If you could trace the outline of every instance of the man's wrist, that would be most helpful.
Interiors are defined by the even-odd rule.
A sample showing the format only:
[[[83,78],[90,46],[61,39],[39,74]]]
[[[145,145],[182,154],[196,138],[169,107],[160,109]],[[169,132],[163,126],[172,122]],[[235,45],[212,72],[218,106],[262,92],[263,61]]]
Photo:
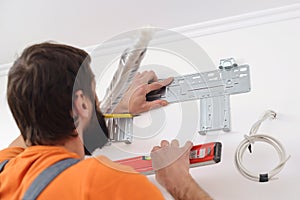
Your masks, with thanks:
[[[128,105],[128,103],[124,103],[122,100],[116,107],[113,111],[113,113],[129,113],[129,109],[127,105]]]
[[[189,200],[195,200],[193,199],[202,200],[212,200],[212,199],[206,191],[200,187],[194,179],[192,179],[187,190],[182,199]]]
[[[176,184],[168,185],[166,187],[167,190],[176,200],[183,199],[183,198],[189,189],[189,188],[193,181],[193,179],[189,173],[188,175],[182,178],[179,178],[178,182]]]
[[[177,200],[202,200],[210,200],[212,199],[196,182],[190,174],[189,175],[179,181],[178,180],[178,184],[172,186],[168,186],[168,188],[166,188],[171,195]]]

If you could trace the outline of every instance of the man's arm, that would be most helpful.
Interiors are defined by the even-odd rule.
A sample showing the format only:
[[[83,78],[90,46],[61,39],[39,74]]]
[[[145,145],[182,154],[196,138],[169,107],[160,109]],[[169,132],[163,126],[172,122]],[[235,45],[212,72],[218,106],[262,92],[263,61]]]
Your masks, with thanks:
[[[180,178],[177,175],[176,180],[177,183],[178,181],[178,186],[175,185],[175,184],[167,189],[168,192],[177,200],[212,200],[212,198],[198,185],[192,177],[191,175],[187,175],[187,176]]]
[[[153,148],[151,155],[153,162],[153,167],[156,168],[156,178],[159,183],[177,200],[210,200],[212,199],[196,182],[192,177],[189,172],[189,158],[190,150],[193,146],[191,142],[186,143],[185,147],[179,148],[179,144],[177,140],[173,140],[170,145],[168,141],[163,140],[161,143],[161,146],[157,146]]]

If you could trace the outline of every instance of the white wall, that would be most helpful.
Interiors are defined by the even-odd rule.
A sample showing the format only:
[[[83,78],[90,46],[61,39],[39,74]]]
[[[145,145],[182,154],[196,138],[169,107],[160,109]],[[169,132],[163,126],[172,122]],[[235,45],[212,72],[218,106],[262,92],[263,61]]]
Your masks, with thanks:
[[[0,42],[1,46],[0,51],[0,64],[11,62],[14,60],[16,54],[20,53],[22,49],[30,44],[47,40],[54,40],[83,47],[96,44],[108,39],[113,35],[142,26],[149,25],[165,28],[172,28],[235,15],[293,4],[300,2],[300,0],[228,0],[224,1],[210,0],[191,0],[187,2],[180,0],[154,0],[150,1],[130,0],[123,1],[121,0],[91,0],[87,1],[81,0],[46,0],[42,1],[38,0],[28,0],[24,1],[12,0],[0,0]]]
[[[227,200],[232,199],[292,199],[299,199],[300,174],[298,173],[300,156],[299,146],[300,132],[299,124],[300,120],[300,106],[299,102],[300,95],[298,87],[300,70],[298,61],[300,44],[300,18],[291,18],[286,20],[263,24],[234,30],[196,37],[195,40],[206,52],[217,65],[220,58],[235,57],[240,64],[246,63],[250,64],[252,89],[250,93],[232,96],[231,100],[233,131],[229,133],[217,133],[205,137],[199,136],[196,132],[192,134],[195,144],[210,141],[221,141],[223,145],[222,163],[216,165],[197,168],[191,170],[193,175],[199,184],[215,199]],[[276,177],[280,179],[265,183],[255,183],[247,180],[239,174],[234,165],[234,152],[239,143],[248,132],[251,126],[266,109],[273,109],[278,112],[278,119],[274,121],[267,121],[261,127],[260,132],[268,133],[282,142],[291,158],[281,173]],[[259,172],[263,170],[268,171],[276,165],[277,159],[275,151],[263,145],[256,145],[254,149],[254,159],[249,159],[247,163],[248,168]],[[8,144],[9,139],[18,132],[5,106],[3,92],[1,96],[1,118],[0,132],[1,136],[0,145],[1,149]],[[172,105],[164,109],[166,116],[166,123],[159,137],[170,139],[175,136],[173,132],[176,123],[180,123],[181,107],[177,105]],[[103,152],[116,158],[125,155],[111,153],[107,147]],[[145,151],[149,151],[149,148],[156,140],[145,141]],[[144,121],[151,120],[151,116],[157,116],[154,110],[153,115],[144,116]],[[3,91],[5,78],[1,77],[1,91]],[[191,134],[187,126],[183,132]],[[162,190],[168,200],[170,196]],[[157,184],[150,175],[150,180]],[[231,26],[230,22],[223,26]]]
[[[7,76],[0,76],[0,149],[2,149],[8,146],[10,142],[11,142],[17,137],[19,132],[17,127],[9,110],[6,98],[6,92]]]
[[[231,31],[198,38],[195,40],[206,50],[213,60],[234,56],[241,63],[249,63],[251,72],[252,92],[245,94],[232,96],[231,101],[233,128],[232,133],[220,135],[219,140],[224,144],[223,153],[223,160],[221,164],[216,166],[194,169],[193,174],[201,185],[216,199],[299,199],[300,192],[298,188],[300,175],[298,171],[300,164],[299,141],[300,126],[299,128],[300,116],[300,107],[299,102],[300,98],[299,85],[299,75],[300,71],[299,66],[300,38],[300,18],[284,21]],[[280,140],[284,145],[291,158],[281,173],[277,176],[280,180],[275,180],[269,183],[257,183],[251,182],[243,178],[237,171],[234,166],[234,152],[239,143],[243,139],[243,135],[248,133],[252,125],[261,115],[266,109],[273,109],[278,112],[278,119],[274,121],[267,121],[261,127],[260,132],[269,134]],[[268,145],[262,146],[258,145],[257,152],[254,146],[255,158],[246,166],[259,172],[268,171],[277,165],[277,158],[275,149],[270,154]]]
[[[194,144],[211,141],[221,141],[223,145],[223,155],[221,164],[213,166],[208,166],[191,170],[198,183],[210,193],[214,199],[281,199],[298,199],[299,193],[298,189],[300,174],[298,174],[300,154],[298,149],[300,129],[299,125],[300,113],[298,81],[300,71],[298,62],[300,43],[299,37],[300,33],[300,18],[287,20],[254,26],[195,38],[196,42],[203,47],[208,54],[217,64],[220,58],[235,57],[240,64],[246,63],[250,64],[252,89],[250,93],[232,96],[231,101],[233,129],[231,133],[216,133],[205,137],[195,134]],[[267,109],[274,109],[278,114],[278,120],[264,122],[259,133],[267,133],[281,141],[291,157],[282,172],[276,177],[280,179],[265,183],[251,182],[240,175],[234,165],[234,154],[238,145],[243,139],[243,135],[248,133],[252,125]],[[258,144],[254,146],[253,156],[245,155],[246,166],[257,173],[268,172],[278,164],[277,152],[268,145]],[[176,137],[177,125],[180,121],[181,112],[180,107],[171,104],[170,108],[165,108],[166,118],[166,123],[160,134],[161,138],[171,139]],[[121,153],[125,149],[132,153],[136,149],[149,151],[151,146],[158,140],[153,139],[141,145],[138,140],[132,148],[121,145],[116,145],[98,153],[104,153],[115,159],[125,156]],[[155,111],[144,118],[145,121],[156,120],[151,117],[160,115]],[[181,133],[190,134],[187,126]],[[172,199],[165,191],[166,199]],[[194,119],[190,117],[189,122],[193,123]],[[149,177],[155,183],[154,176]]]

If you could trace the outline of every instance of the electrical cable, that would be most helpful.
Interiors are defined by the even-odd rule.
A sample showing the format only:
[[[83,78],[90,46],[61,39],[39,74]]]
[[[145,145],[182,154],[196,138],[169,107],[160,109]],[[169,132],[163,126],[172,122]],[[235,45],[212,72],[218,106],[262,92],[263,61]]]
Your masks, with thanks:
[[[260,182],[267,182],[270,180],[276,179],[273,177],[280,172],[282,170],[290,156],[286,157],[286,152],[282,144],[276,139],[270,136],[263,134],[256,134],[262,123],[264,121],[268,119],[274,119],[276,118],[276,114],[273,110],[269,110],[267,111],[266,111],[262,118],[255,123],[254,124],[251,129],[249,135],[245,135],[245,139],[239,144],[235,153],[235,164],[239,172],[246,178],[253,181]],[[243,157],[244,153],[247,147],[251,154],[252,152],[252,146],[256,141],[264,142],[269,144],[274,147],[278,154],[280,160],[278,165],[268,173],[258,174],[252,172],[246,169],[242,163],[243,161]]]

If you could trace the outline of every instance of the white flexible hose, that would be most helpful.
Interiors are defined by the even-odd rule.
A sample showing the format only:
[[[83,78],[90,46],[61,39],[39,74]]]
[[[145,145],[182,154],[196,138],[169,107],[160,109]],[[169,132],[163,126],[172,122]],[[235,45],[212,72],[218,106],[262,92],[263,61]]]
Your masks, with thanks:
[[[287,157],[286,154],[285,150],[283,146],[279,141],[272,137],[267,135],[261,134],[256,134],[262,122],[269,118],[271,119],[275,119],[277,114],[273,111],[269,110],[267,111],[266,111],[262,118],[255,123],[252,127],[250,131],[249,136],[245,134],[245,139],[240,143],[236,151],[235,156],[235,164],[239,172],[246,178],[253,181],[262,182],[266,182],[272,179],[274,179],[273,177],[281,171],[286,163],[290,156]],[[245,168],[242,163],[244,153],[247,148],[251,151],[251,144],[253,144],[257,141],[264,142],[269,144],[273,146],[276,150],[279,156],[280,161],[278,165],[268,173],[264,174],[257,174],[250,171]]]

